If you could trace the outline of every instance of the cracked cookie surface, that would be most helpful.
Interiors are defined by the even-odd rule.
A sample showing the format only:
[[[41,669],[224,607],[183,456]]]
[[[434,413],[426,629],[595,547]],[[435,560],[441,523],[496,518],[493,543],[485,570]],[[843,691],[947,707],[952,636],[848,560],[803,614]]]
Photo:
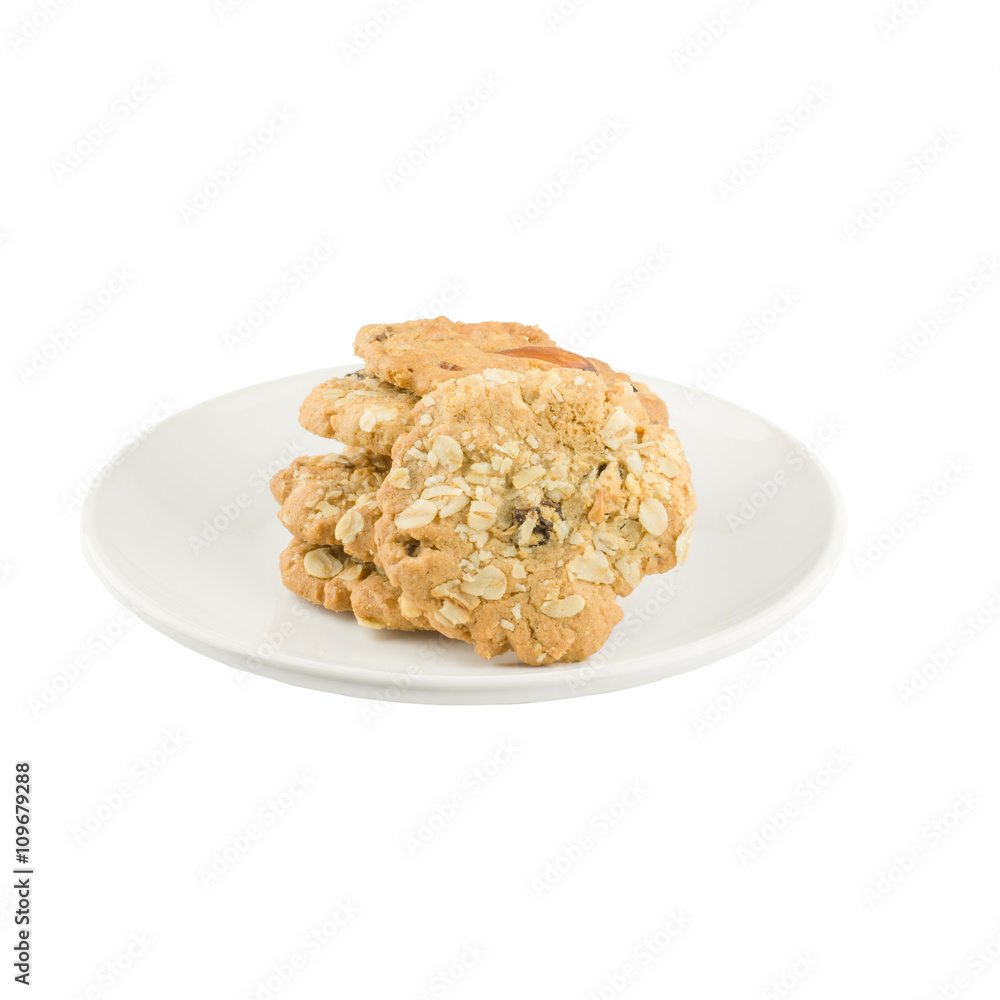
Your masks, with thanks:
[[[531,665],[584,658],[600,648],[622,615],[615,596],[630,594],[644,573],[668,570],[685,554],[695,503],[687,465],[676,437],[666,424],[656,423],[629,382],[590,371],[556,367],[513,372],[505,365],[442,383],[413,407],[413,428],[394,444],[393,466],[376,495],[383,514],[375,526],[376,543],[389,580],[445,635],[473,642],[478,653],[488,658],[511,648],[522,661]]]

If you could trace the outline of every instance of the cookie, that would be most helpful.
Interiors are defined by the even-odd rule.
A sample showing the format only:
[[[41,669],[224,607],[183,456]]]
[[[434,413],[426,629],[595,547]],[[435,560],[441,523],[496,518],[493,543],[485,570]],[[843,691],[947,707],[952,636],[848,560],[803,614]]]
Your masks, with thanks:
[[[378,562],[375,555],[374,526],[381,513],[375,503],[375,493],[389,469],[389,459],[358,449],[348,449],[344,453],[319,456],[305,456],[295,459],[290,466],[276,473],[270,483],[272,494],[280,506],[278,517],[292,534],[303,541],[318,545],[341,545],[349,555],[367,562]]]
[[[416,320],[403,323],[366,326],[359,331],[355,341],[355,353],[365,359],[370,370],[389,383],[422,396],[444,381],[490,368],[524,371],[565,367],[598,372],[607,384],[623,381],[633,386],[654,422],[667,424],[666,404],[643,383],[633,382],[627,374],[617,371],[603,361],[575,354],[558,347],[550,337],[538,328],[509,323],[454,323],[443,316],[432,320]],[[386,422],[389,433],[396,432],[401,422]],[[334,432],[331,436],[348,443],[358,443]],[[303,426],[318,433],[314,426],[303,421]],[[408,409],[402,423],[411,415]]]
[[[410,414],[418,397],[362,370],[346,376],[333,378],[315,387],[300,407],[299,424],[312,433],[380,454],[389,455],[394,442],[410,425]]]
[[[405,631],[429,630],[430,626],[425,616],[416,607],[402,604],[400,591],[389,582],[385,575],[372,564],[353,558],[339,546],[318,546],[294,538],[282,552],[280,558],[281,577],[286,588],[309,601],[333,611],[352,611],[360,624],[373,629],[387,628]],[[405,605],[408,614],[402,613]]]
[[[377,505],[383,510],[374,534],[386,575],[442,634],[472,642],[480,655],[489,658],[511,648],[522,661],[531,665],[584,658],[600,648],[622,615],[615,596],[629,594],[645,573],[667,571],[685,554],[695,504],[689,470],[676,437],[667,425],[654,423],[635,388],[623,379],[606,379],[596,372],[549,366],[546,370],[513,371],[498,367],[447,381],[415,404],[412,429],[394,444],[392,468],[377,492]]]
[[[617,371],[605,362],[592,358],[587,358],[587,360],[608,385],[612,385],[616,382],[623,382],[632,387],[653,423],[665,425],[669,424],[668,412],[665,402],[644,383],[633,381],[628,374]]]
[[[421,396],[426,394],[445,381],[487,369],[500,367],[522,372],[555,367],[559,358],[570,359],[575,367],[586,360],[561,350],[550,337],[537,327],[528,327],[513,323],[486,322],[473,324],[455,323],[443,317],[430,320],[416,320],[395,324],[382,324],[363,327],[355,337],[355,353],[365,360],[367,371],[388,382]]]

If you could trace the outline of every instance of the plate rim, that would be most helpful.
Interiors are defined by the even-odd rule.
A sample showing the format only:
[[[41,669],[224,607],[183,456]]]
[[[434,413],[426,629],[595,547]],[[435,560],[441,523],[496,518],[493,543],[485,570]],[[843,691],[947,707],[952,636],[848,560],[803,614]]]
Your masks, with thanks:
[[[241,670],[308,688],[383,701],[388,691],[399,691],[398,701],[438,704],[492,704],[571,699],[628,689],[677,675],[740,652],[766,637],[800,613],[819,595],[836,572],[846,544],[847,515],[843,495],[829,470],[800,440],[769,419],[737,403],[670,380],[637,373],[632,378],[666,384],[673,390],[714,400],[755,420],[801,448],[805,460],[815,467],[831,501],[832,513],[823,547],[803,580],[788,594],[740,622],[668,651],[639,654],[628,659],[628,673],[609,672],[613,684],[585,684],[590,690],[573,691],[569,681],[577,672],[595,669],[586,662],[542,666],[504,665],[501,673],[441,676],[348,665],[331,660],[321,667],[313,660],[280,650],[266,657],[208,628],[190,622],[151,602],[114,568],[108,555],[102,551],[95,522],[103,488],[113,477],[103,481],[86,496],[81,513],[81,540],[84,556],[96,576],[112,595],[147,624],[188,648]],[[353,364],[296,373],[238,388],[201,401],[165,418],[149,436],[168,424],[232,396],[279,383],[316,378],[316,383],[357,369]],[[261,665],[252,670],[238,661],[252,656]],[[138,452],[138,448],[121,449],[111,459]]]

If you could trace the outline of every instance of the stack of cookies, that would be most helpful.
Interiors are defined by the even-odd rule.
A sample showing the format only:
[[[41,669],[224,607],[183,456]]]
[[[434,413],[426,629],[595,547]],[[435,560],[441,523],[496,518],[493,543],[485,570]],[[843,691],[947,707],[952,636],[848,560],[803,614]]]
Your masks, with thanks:
[[[688,465],[661,398],[602,362],[563,351],[540,329],[511,323],[457,324],[443,318],[361,328],[354,345],[364,369],[317,385],[301,406],[300,421],[307,430],[347,446],[338,453],[298,458],[271,481],[281,520],[294,537],[279,558],[284,585],[301,597],[335,611],[352,611],[360,625],[375,629],[432,630],[471,644],[486,659],[510,650],[529,666],[584,659],[601,647],[623,614],[616,598],[629,595],[645,575],[665,572],[685,561],[696,504]]]

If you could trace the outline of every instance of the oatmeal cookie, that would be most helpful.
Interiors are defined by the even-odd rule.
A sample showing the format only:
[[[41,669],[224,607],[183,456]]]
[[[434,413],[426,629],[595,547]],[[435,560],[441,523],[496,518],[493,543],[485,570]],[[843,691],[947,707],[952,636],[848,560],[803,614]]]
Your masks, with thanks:
[[[430,320],[417,320],[394,324],[380,324],[363,327],[355,337],[355,353],[365,360],[367,370],[382,379],[419,395],[425,395],[444,381],[468,375],[487,368],[504,368],[521,371],[553,367],[560,362],[546,356],[546,349],[576,359],[575,364],[584,359],[560,350],[550,337],[537,327],[528,327],[514,323],[487,322],[474,324],[454,323],[443,316]]]
[[[299,422],[306,430],[323,437],[333,438],[346,444],[388,456],[396,439],[409,428],[411,411],[417,400],[416,396],[365,371],[359,371],[346,376],[333,378],[315,387],[300,407]]]
[[[387,628],[404,631],[431,630],[427,619],[416,607],[402,602],[400,593],[377,567],[352,557],[339,546],[318,546],[294,538],[281,553],[280,562],[282,580],[286,588],[313,603],[335,611],[352,611],[360,624],[373,629]]]
[[[270,483],[272,494],[280,506],[278,517],[293,535],[306,542],[318,545],[341,545],[349,555],[367,562],[376,562],[374,526],[381,514],[375,500],[376,492],[389,469],[389,458],[357,449],[347,449],[344,453],[295,458],[291,465],[275,474]]]
[[[454,323],[443,316],[432,320],[417,320],[404,323],[372,325],[362,328],[355,339],[355,352],[365,360],[372,372],[398,387],[403,387],[418,395],[425,394],[444,381],[490,368],[525,371],[563,367],[597,372],[608,385],[623,381],[634,388],[655,423],[668,424],[666,404],[643,383],[633,382],[627,374],[617,371],[599,359],[582,356],[558,347],[550,337],[538,328],[509,323]],[[397,432],[401,423],[409,422],[410,414],[408,409],[402,421],[387,421],[387,436]],[[302,425],[314,432],[315,420]],[[416,400],[410,395],[410,410]],[[334,433],[339,440],[347,440]]]
[[[695,504],[689,470],[676,437],[667,425],[655,423],[630,383],[588,371],[551,366],[542,370],[512,371],[503,366],[444,382],[413,407],[414,428],[395,442],[392,468],[376,495],[383,514],[375,526],[376,543],[388,578],[445,635],[473,642],[478,654],[489,658],[509,648],[531,665],[584,658],[600,648],[622,615],[615,596],[629,594],[645,573],[666,571],[684,556]]]

